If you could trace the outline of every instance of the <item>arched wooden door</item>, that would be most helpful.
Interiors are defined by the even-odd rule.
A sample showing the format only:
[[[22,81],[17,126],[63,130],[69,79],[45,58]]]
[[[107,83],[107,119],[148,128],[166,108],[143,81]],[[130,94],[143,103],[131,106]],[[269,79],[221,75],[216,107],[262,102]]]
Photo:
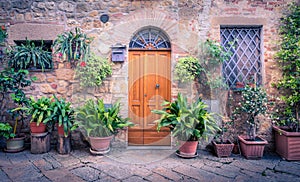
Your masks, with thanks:
[[[132,146],[136,145],[165,146],[170,146],[171,142],[171,138],[169,128],[164,128],[158,133],[154,121],[161,116],[151,113],[151,110],[156,109],[161,109],[161,105],[164,100],[171,100],[171,81],[170,77],[171,73],[171,53],[169,48],[170,44],[164,38],[158,38],[160,35],[154,35],[153,29],[148,29],[143,31],[145,33],[138,33],[130,44],[129,59],[129,115],[131,121],[135,123],[134,127],[129,128],[128,133],[128,145]],[[144,46],[135,47],[134,45],[136,45],[134,41],[141,41],[137,44],[143,43]],[[158,45],[161,45],[165,43],[161,49]]]
[[[157,132],[155,123],[153,121],[159,118],[159,116],[151,113],[151,110],[161,108],[161,103],[165,100],[170,100],[171,96],[170,90],[171,86],[170,77],[170,51],[130,51],[129,56],[129,116],[136,125],[129,129],[128,138],[129,145],[170,145],[171,138],[170,140],[169,130],[167,129]]]

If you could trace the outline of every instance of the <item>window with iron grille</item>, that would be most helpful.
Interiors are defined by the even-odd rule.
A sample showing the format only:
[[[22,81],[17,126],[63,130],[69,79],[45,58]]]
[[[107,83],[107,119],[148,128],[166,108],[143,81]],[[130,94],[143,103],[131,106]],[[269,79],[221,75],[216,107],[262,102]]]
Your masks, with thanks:
[[[229,59],[223,62],[222,72],[226,82],[230,88],[235,89],[237,82],[242,82],[245,84],[254,83],[257,85],[261,85],[262,81],[262,75],[261,71],[262,67],[261,60],[262,53],[261,48],[261,27],[221,27],[221,44],[226,51],[231,51],[232,53]]]

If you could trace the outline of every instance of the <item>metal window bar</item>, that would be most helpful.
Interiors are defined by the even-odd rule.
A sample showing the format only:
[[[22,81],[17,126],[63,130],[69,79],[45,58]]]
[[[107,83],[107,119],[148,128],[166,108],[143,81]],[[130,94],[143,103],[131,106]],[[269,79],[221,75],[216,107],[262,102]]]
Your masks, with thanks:
[[[257,86],[261,85],[262,81],[262,76],[261,71],[262,67],[261,60],[261,27],[221,27],[221,44],[226,51],[231,51],[232,53],[231,57],[227,60],[224,61],[222,68],[222,73],[224,77],[226,82],[230,88],[234,89],[236,82],[240,82],[247,83],[254,82]]]

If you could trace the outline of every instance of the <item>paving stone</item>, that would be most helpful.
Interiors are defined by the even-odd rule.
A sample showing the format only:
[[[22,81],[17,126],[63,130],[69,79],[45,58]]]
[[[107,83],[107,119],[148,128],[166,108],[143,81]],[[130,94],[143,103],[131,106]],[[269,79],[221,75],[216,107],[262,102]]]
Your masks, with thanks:
[[[135,175],[143,178],[152,174],[152,170],[151,172],[150,170],[145,168],[142,166],[135,166],[125,165],[127,166],[122,166],[122,168],[130,168],[131,171],[133,175]]]
[[[3,172],[0,168],[0,176],[1,182],[11,182],[11,181],[5,172]]]
[[[93,163],[101,161],[104,157],[105,156],[95,156],[89,155],[87,156],[78,158],[80,161],[81,162],[85,164],[89,163]]]
[[[98,179],[100,172],[100,171],[95,169],[88,166],[85,166],[81,167],[74,169],[69,172],[71,172],[81,178],[87,181],[93,181],[97,179]]]
[[[29,160],[26,155],[25,153],[21,152],[19,153],[7,153],[7,155],[6,155],[9,160],[10,160],[12,164],[14,164],[25,163],[23,162],[28,163],[29,161]]]
[[[254,172],[261,173],[266,170],[266,167],[258,165],[252,164],[254,163],[249,162],[249,160],[237,160],[235,161],[231,164],[239,168]]]
[[[69,155],[61,155],[57,154],[59,155],[54,156],[55,160],[59,162],[63,167],[69,167],[80,163],[81,161],[77,158],[73,157],[75,156]]]
[[[54,169],[52,165],[50,165],[52,164],[48,162],[43,159],[39,159],[41,160],[37,160],[33,162],[34,165],[40,169],[38,170],[45,171]]]
[[[201,160],[202,161],[197,161],[191,164],[191,166],[195,167],[196,168],[201,168],[205,165],[203,161]]]
[[[62,165],[51,156],[48,156],[44,157],[44,160],[49,163],[50,163],[53,169],[56,169],[62,167]]]
[[[205,163],[204,164],[212,167],[216,167],[217,168],[222,166],[223,164],[219,162],[207,160],[203,162]]]
[[[138,182],[145,181],[142,177],[138,176],[132,176],[124,180],[121,181],[123,182]]]
[[[230,170],[227,168],[216,168],[206,165],[201,168],[202,169],[209,172],[224,176],[230,178],[234,178],[238,175],[239,171],[234,171]]]
[[[299,177],[295,177],[294,175],[284,173],[276,172],[272,171],[274,170],[266,170],[265,173],[265,175],[271,179],[273,179],[273,181],[282,181],[287,182],[285,181],[292,182],[296,182],[296,181],[298,182],[299,181]]]
[[[217,181],[228,181],[229,179],[209,172],[199,169],[189,166],[180,166],[175,168],[174,167],[173,171],[187,176],[198,180],[200,181],[204,181],[208,179],[210,179],[212,181],[216,180]]]
[[[54,169],[56,170],[44,171],[43,173],[50,181],[55,182],[70,181],[79,182],[83,181],[82,179],[68,171],[69,170],[61,169]]]
[[[155,174],[152,174],[144,178],[145,179],[149,181],[160,182],[167,182],[171,181],[167,179],[160,175],[153,173]]]
[[[5,154],[6,153],[1,153],[0,151],[0,167],[3,166],[11,165],[12,164]]]
[[[265,179],[256,177],[252,177],[245,175],[239,175],[232,181],[237,182],[246,182],[244,181],[251,182],[265,182],[269,180]]]
[[[179,174],[172,171],[168,169],[161,167],[155,169],[152,171],[162,176],[164,176],[164,177],[174,181],[178,181],[182,179],[182,175],[179,175]]]
[[[275,167],[275,171],[287,173],[292,174],[298,176],[300,176],[300,172],[299,174],[300,169],[300,165],[299,165],[296,163],[294,162],[282,161],[278,164],[279,165]]]
[[[29,163],[20,163],[16,165],[14,165],[6,166],[2,168],[4,172],[8,175],[8,177],[14,181],[32,181],[37,180],[43,176],[40,172],[33,164]]]

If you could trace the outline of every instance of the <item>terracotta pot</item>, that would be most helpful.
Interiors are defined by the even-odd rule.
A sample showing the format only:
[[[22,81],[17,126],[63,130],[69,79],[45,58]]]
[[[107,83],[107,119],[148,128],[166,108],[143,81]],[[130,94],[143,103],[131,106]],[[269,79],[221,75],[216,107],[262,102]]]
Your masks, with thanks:
[[[38,127],[36,122],[32,122],[31,121],[30,126],[31,133],[44,133],[46,130],[46,125],[44,123],[40,123]]]
[[[64,136],[64,128],[62,124],[60,127],[57,123],[56,126],[58,131],[58,135],[63,136]],[[69,136],[69,131],[68,134]]]
[[[103,137],[89,137],[89,140],[92,150],[97,151],[108,151],[110,147],[110,143],[112,139],[115,136],[111,135],[113,136]]]
[[[276,153],[277,153],[283,158],[287,160],[300,160],[300,132],[290,132],[285,130],[288,128],[282,127],[273,126],[273,128],[275,135],[275,145]]]
[[[21,137],[17,137],[9,139],[6,142],[6,151],[9,152],[18,152],[23,150],[24,148],[24,141],[25,137],[23,136]]]
[[[245,86],[243,82],[236,82],[236,88],[244,88]]]
[[[240,142],[241,150],[242,154],[248,159],[260,159],[263,155],[265,145],[269,143],[265,140],[257,136],[256,139],[258,140],[253,141],[247,140],[249,139],[245,136],[238,136]]]
[[[188,155],[193,156],[196,154],[197,147],[198,145],[198,141],[180,141],[180,146],[179,150],[180,154],[188,156]]]
[[[226,157],[230,156],[233,149],[234,145],[230,140],[228,140],[224,143],[216,143],[216,141],[212,141],[212,143],[214,147],[215,152],[218,157]]]

